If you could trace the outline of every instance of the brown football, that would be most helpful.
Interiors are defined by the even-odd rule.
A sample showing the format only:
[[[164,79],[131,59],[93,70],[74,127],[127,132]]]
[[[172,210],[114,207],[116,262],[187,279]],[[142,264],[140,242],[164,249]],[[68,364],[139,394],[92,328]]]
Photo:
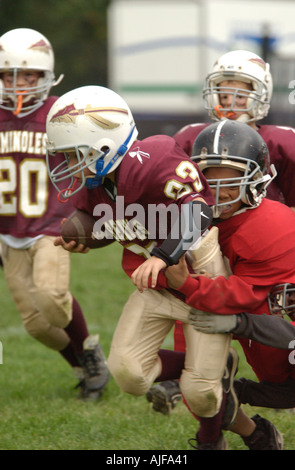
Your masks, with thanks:
[[[82,244],[90,248],[98,248],[103,247],[108,245],[114,241],[113,239],[105,239],[100,240],[94,237],[93,233],[93,229],[96,219],[89,214],[83,211],[79,210],[75,210],[66,220],[62,226],[61,235],[67,243],[73,240],[78,244]]]

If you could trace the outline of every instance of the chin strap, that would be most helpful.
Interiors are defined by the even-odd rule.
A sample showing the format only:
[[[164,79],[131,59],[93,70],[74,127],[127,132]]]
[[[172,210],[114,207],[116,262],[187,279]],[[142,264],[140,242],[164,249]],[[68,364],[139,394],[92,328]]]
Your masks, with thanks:
[[[108,152],[105,153],[101,158],[97,160],[96,165],[96,175],[93,177],[87,179],[85,185],[87,189],[94,189],[98,187],[102,184],[104,178],[110,171],[112,167],[120,157],[124,156],[128,149],[128,145],[130,141],[136,126],[134,125],[126,140],[119,148],[114,156],[104,168],[104,159]]]
[[[65,203],[69,201],[69,198],[73,192],[78,180],[79,179],[75,178],[73,183],[71,187],[67,188],[64,189],[59,192],[57,196],[58,201],[62,203]]]

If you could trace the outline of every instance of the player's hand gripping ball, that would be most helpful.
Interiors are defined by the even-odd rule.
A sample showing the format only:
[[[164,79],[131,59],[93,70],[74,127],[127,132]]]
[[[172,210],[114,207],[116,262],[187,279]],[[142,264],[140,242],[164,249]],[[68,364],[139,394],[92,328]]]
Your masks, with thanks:
[[[108,245],[114,241],[114,239],[108,239],[104,238],[100,240],[100,239],[95,238],[93,232],[96,219],[89,214],[83,211],[79,210],[75,210],[65,221],[62,226],[61,235],[65,242],[69,243],[69,242],[74,240],[78,244],[82,244],[90,248],[98,248],[103,247]]]

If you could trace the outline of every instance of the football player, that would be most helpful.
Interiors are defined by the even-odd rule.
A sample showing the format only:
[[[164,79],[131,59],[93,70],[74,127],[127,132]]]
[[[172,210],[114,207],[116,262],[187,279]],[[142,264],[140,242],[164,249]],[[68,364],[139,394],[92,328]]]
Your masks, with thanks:
[[[260,124],[259,121],[266,117],[269,111],[273,92],[273,83],[269,65],[260,57],[250,51],[236,50],[222,55],[214,64],[207,76],[203,90],[203,97],[205,108],[213,121],[221,121],[226,119],[235,120],[246,123],[260,134],[268,146],[271,163],[275,165],[277,176],[272,180],[267,189],[267,197],[282,202],[295,210],[295,158],[293,150],[295,142],[295,129],[288,127]],[[147,396],[148,400],[152,402],[155,410],[165,414],[176,405],[175,397],[179,397],[179,384],[175,381],[158,384],[152,387]],[[191,155],[194,142],[199,133],[211,123],[193,123],[182,128],[174,135],[175,139],[188,155]],[[176,322],[175,331],[175,343],[177,348],[178,338],[182,338],[181,325]]]
[[[295,180],[295,158],[293,150],[295,139],[295,132],[293,128],[276,125],[259,124],[259,121],[266,117],[269,111],[273,92],[273,83],[269,65],[262,60],[259,56],[249,51],[237,50],[222,55],[214,64],[207,76],[203,90],[203,97],[205,108],[212,119],[218,121],[226,119],[235,120],[246,123],[258,132],[267,144],[270,155],[270,162],[275,165],[277,176],[271,183],[267,189],[267,198],[278,200],[295,209],[295,194],[294,190]],[[194,123],[184,127],[173,136],[187,154],[191,155],[193,144],[198,134],[209,124]]]
[[[97,86],[86,86],[68,92],[55,102],[49,112],[46,126],[48,139],[47,158],[50,176],[61,197],[72,200],[76,208],[94,215],[97,219],[94,228],[97,238],[114,237],[124,247],[122,265],[129,277],[145,259],[152,257],[165,265],[176,263],[191,243],[207,229],[212,219],[212,211],[209,205],[214,201],[206,180],[196,165],[175,142],[171,137],[159,135],[140,140],[131,112],[126,102],[116,93],[106,88]],[[188,323],[189,306],[184,303],[181,295],[168,287],[166,278],[163,272],[159,275],[156,288],[140,293],[137,289],[132,293],[122,312],[113,337],[108,362],[109,369],[119,386],[126,392],[136,395],[144,395],[162,370],[162,360],[158,353],[162,342],[177,320],[183,321],[187,348],[187,362],[180,386],[193,411],[202,416],[214,416],[218,411],[223,395],[221,382],[226,364],[231,336],[227,334],[209,336],[198,332]],[[65,241],[58,236],[55,243],[72,252],[85,252],[85,246]],[[55,159],[58,152],[64,152],[64,163],[56,167]],[[167,211],[172,213],[176,217],[167,217]],[[71,183],[67,186],[66,178],[71,178]],[[213,350],[214,354],[208,354],[208,350]],[[191,236],[188,227],[192,227]]]
[[[79,379],[79,386],[82,398],[97,399],[110,378],[105,362],[105,358],[97,337],[89,334],[84,316],[79,304],[69,291],[70,267],[69,253],[53,244],[56,235],[60,233],[61,221],[73,211],[73,206],[59,203],[56,198],[56,193],[48,177],[46,165],[46,115],[58,97],[54,96],[48,97],[51,88],[60,82],[62,75],[56,82],[54,74],[54,53],[50,42],[39,31],[20,27],[3,34],[0,39],[0,81],[1,91],[0,114],[0,166],[2,201],[0,208],[0,225],[1,253],[7,285],[22,319],[26,331],[34,338],[47,347],[59,352],[72,368]]]
[[[218,227],[220,248],[227,263],[230,277],[220,276],[214,279],[204,275],[191,276],[184,261],[166,271],[169,286],[184,294],[187,303],[195,309],[191,313],[191,320],[203,333],[205,329],[198,327],[202,321],[203,312],[214,312],[214,318],[220,318],[221,325],[229,318],[234,318],[236,313],[246,311],[253,315],[270,314],[268,299],[272,287],[286,282],[294,284],[295,274],[295,214],[290,208],[279,202],[265,199],[267,187],[271,180],[267,163],[268,152],[265,143],[258,133],[246,124],[228,120],[224,120],[205,128],[198,136],[193,146],[192,157],[208,180],[215,198],[213,225]],[[272,395],[257,392],[256,396],[252,394],[252,404],[259,406],[269,406],[274,403],[284,405],[294,402],[294,369],[289,360],[290,351],[266,346],[246,338],[239,338],[247,360],[260,382],[276,384]],[[235,422],[229,429],[240,434],[248,447],[253,450],[282,449],[282,437],[272,424],[260,417],[247,418],[240,409]],[[211,422],[200,419],[200,429],[196,436],[197,448],[219,449],[224,441],[217,415]],[[246,395],[245,388],[240,387],[239,399],[244,402]],[[222,330],[217,319],[217,333],[232,331],[228,326]],[[185,341],[179,338],[178,348],[185,352]],[[276,395],[278,389],[284,390],[289,394],[285,400],[284,394]]]

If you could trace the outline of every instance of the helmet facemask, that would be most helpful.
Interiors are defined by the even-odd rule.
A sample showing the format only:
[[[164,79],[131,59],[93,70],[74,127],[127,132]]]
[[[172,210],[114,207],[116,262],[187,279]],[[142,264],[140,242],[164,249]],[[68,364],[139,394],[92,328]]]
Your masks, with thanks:
[[[286,283],[282,284],[273,287],[268,295],[268,302],[270,313],[273,315],[277,315],[282,316],[287,315],[293,322],[295,319],[295,284]]]
[[[230,188],[239,187],[239,194],[237,198],[231,200],[231,204],[240,201],[248,207],[257,207],[265,196],[266,192],[267,183],[269,184],[271,177],[270,175],[264,175],[257,164],[242,157],[232,156],[219,158],[215,155],[207,155],[203,161],[201,156],[197,162],[200,169],[206,177],[206,169],[211,167],[224,168],[230,168],[241,172],[241,176],[233,178],[210,179],[208,178],[207,180],[211,189],[214,189],[215,193],[215,213],[218,218],[220,213],[219,209],[229,204],[227,202],[220,202],[220,191],[224,188]]]
[[[208,76],[203,92],[204,107],[208,112],[209,116],[214,120],[232,119],[236,113],[243,113],[235,120],[243,122],[251,122],[259,120],[266,116],[269,110],[270,104],[267,98],[267,91],[263,83],[256,79],[255,81],[245,74],[235,74],[234,77],[216,73]],[[239,88],[227,86],[220,86],[220,82],[237,81],[251,84],[251,89],[247,90],[243,88]],[[220,105],[220,95],[227,93],[233,95],[232,104],[227,108]],[[242,108],[239,108],[236,103],[237,101],[237,96],[246,98],[246,106]]]
[[[13,74],[13,80],[12,87],[4,87],[3,81],[0,77],[1,87],[1,97],[0,108],[6,109],[16,115],[24,116],[34,111],[43,104],[49,93],[51,88],[59,83],[63,77],[61,76],[56,83],[53,72],[47,71],[47,72],[35,70],[40,74],[37,83],[37,85],[33,87],[17,87],[17,75],[20,71],[20,70],[16,68],[8,71]]]
[[[236,120],[247,123],[257,121],[267,116],[269,110],[273,89],[272,76],[271,76],[269,64],[264,62],[259,56],[249,51],[241,50],[235,50],[227,53],[220,57],[214,64],[210,72],[206,77],[203,92],[203,97],[205,108],[213,120],[221,120],[229,118],[235,120],[235,113],[242,113]],[[225,92],[225,87],[221,86],[221,82],[232,82],[241,82],[248,85],[249,90],[248,92],[243,88],[239,89],[239,87],[230,89],[230,85],[226,85],[229,93],[233,94],[233,101],[230,108],[222,108],[220,101],[220,94]],[[245,107],[241,108],[236,107],[236,98],[238,95],[247,97],[247,101]]]
[[[99,186],[97,179],[101,177],[101,172],[104,165],[104,159],[109,151],[109,148],[104,152],[89,146],[77,146],[73,149],[57,148],[53,149],[51,143],[47,142],[46,158],[48,171],[51,176],[51,180],[55,188],[58,192],[60,202],[66,202],[70,196],[72,196],[78,192],[85,185],[89,190]],[[65,158],[61,163],[52,169],[50,167],[50,156],[53,156],[57,153],[63,153]],[[69,154],[74,152],[78,163],[72,166],[69,166],[70,159]],[[93,174],[93,176],[84,176],[84,170],[88,168]],[[79,186],[77,187],[77,177],[78,172],[81,179]],[[65,182],[67,187],[63,189],[59,186],[61,182],[63,187]]]

